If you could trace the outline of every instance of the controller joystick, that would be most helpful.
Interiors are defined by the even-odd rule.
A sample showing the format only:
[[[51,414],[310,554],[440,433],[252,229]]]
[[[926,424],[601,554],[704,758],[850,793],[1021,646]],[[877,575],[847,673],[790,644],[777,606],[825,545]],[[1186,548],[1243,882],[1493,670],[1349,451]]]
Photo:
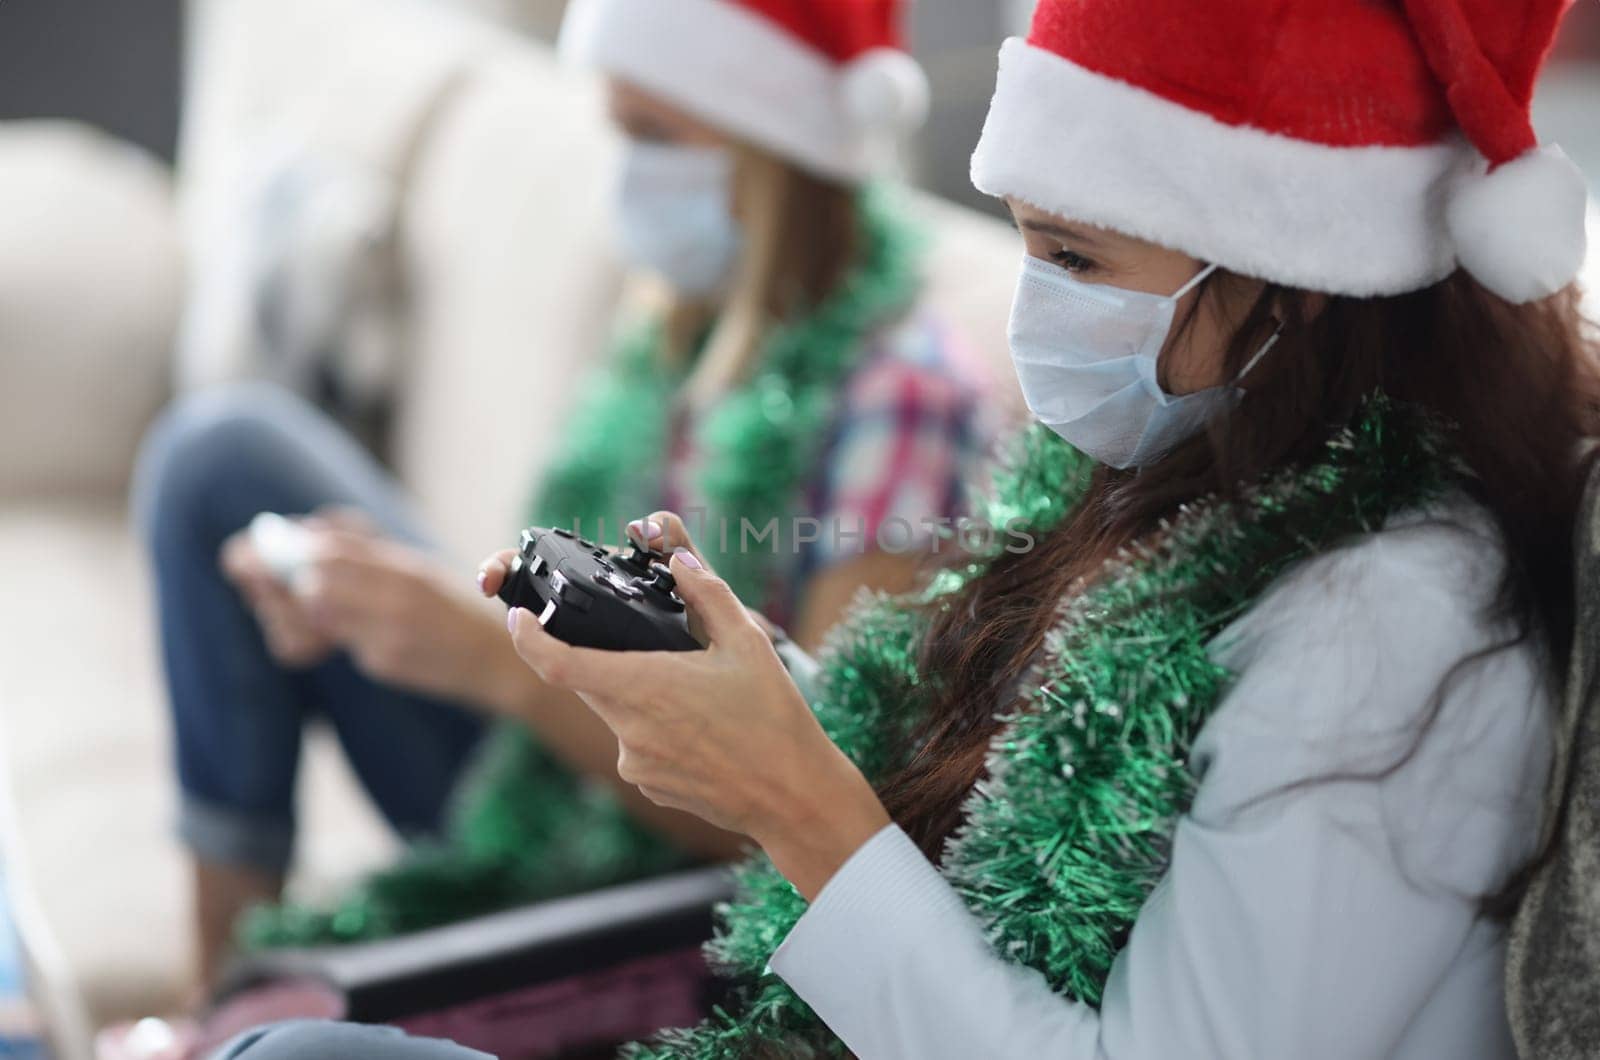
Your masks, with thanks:
[[[650,565],[648,577],[642,583],[644,592],[670,611],[677,612],[684,610],[684,604],[676,592],[676,580],[665,563],[655,561]]]
[[[650,581],[646,581],[645,589],[653,589],[657,592],[666,592],[667,596],[674,596],[678,590],[678,580],[672,576],[672,570],[665,564],[650,564]]]
[[[619,562],[626,565],[641,576],[648,572],[654,565],[666,563],[666,556],[641,545],[633,544],[625,556],[620,557]]]
[[[674,593],[676,589],[676,581],[669,568],[666,564],[659,562],[654,562],[649,566],[652,576],[649,586],[665,593]]]
[[[571,645],[609,650],[699,651],[703,647],[689,632],[685,605],[676,593],[676,582],[666,566],[666,557],[636,544],[628,554],[609,555],[570,531],[533,528],[522,533],[518,551],[499,596],[507,605],[530,610],[549,634]]]

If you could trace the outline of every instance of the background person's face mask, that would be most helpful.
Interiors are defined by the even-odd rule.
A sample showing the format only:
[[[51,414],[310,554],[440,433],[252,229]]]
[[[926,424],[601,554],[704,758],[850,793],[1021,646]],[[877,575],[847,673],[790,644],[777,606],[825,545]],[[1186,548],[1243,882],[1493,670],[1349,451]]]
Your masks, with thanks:
[[[1158,360],[1170,333],[1179,300],[1218,268],[1209,265],[1174,294],[1166,297],[1081,282],[1060,267],[1029,255],[1025,261],[1008,331],[1012,358],[1028,406],[1037,419],[1092,459],[1119,469],[1146,466],[1198,433],[1214,418],[1230,410],[1243,393],[1234,383],[1179,396],[1167,394],[1158,382]],[[1241,379],[1277,341],[1274,334],[1240,374]]]
[[[657,273],[678,292],[689,297],[708,297],[724,290],[739,259],[743,244],[742,232],[732,213],[733,155],[721,148],[688,147],[633,141],[627,147],[620,178],[618,223],[620,248],[631,263]]]

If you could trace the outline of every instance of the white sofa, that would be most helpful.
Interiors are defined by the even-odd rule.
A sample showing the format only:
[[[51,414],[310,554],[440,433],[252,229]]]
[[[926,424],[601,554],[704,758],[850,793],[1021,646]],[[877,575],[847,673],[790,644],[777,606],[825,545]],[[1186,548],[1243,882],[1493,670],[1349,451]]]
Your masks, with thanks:
[[[595,133],[601,117],[594,85],[558,71],[540,46],[417,0],[204,0],[194,5],[193,72],[177,191],[161,170],[78,130],[0,128],[0,770],[0,832],[7,882],[62,1057],[86,1057],[89,1029],[107,1019],[166,1011],[179,1004],[188,944],[184,864],[169,831],[173,804],[167,728],[146,573],[125,514],[127,474],[140,434],[166,395],[184,272],[206,269],[207,207],[230,194],[230,146],[277,122],[316,119],[355,133],[416,56],[455,46],[470,57],[470,74],[421,145],[405,193],[402,227],[414,348],[406,370],[399,421],[398,468],[462,568],[515,531],[527,485],[560,429],[561,398],[601,342],[619,277],[607,254],[604,171],[613,145]],[[1004,382],[1004,331],[1019,247],[1002,224],[926,202],[938,234],[931,296]],[[315,741],[303,782],[306,828],[296,886],[322,889],[387,856],[393,847],[325,740]],[[44,205],[15,224],[18,186]],[[335,70],[342,90],[326,91]]]

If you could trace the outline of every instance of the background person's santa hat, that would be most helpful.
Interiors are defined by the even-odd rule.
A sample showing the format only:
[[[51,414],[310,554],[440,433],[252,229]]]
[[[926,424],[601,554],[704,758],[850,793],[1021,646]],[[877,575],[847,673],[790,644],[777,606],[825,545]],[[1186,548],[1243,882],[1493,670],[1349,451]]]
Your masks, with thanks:
[[[1389,295],[1426,287],[1463,266],[1487,289],[1516,304],[1550,295],[1574,279],[1585,257],[1584,177],[1556,146],[1539,147],[1529,116],[1534,85],[1569,0],[1323,0],[1285,3],[1280,0],[1041,0],[1029,38],[1005,44],[995,100],[973,163],[974,181],[982,191],[1160,243],[1243,274],[1320,291],[1357,296]]]
[[[564,56],[625,80],[742,139],[825,176],[852,183],[890,167],[900,143],[927,118],[929,89],[921,68],[905,51],[901,22],[905,0],[573,0],[559,42]]]

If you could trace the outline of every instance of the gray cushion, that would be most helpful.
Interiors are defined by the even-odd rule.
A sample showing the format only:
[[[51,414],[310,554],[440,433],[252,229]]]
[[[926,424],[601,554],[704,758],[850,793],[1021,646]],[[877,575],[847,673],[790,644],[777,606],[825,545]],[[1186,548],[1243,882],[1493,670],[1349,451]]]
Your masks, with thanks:
[[[1600,476],[1592,476],[1580,521],[1577,548],[1577,631],[1551,789],[1547,829],[1555,829],[1559,841],[1553,857],[1536,874],[1512,928],[1507,973],[1507,1002],[1519,1053],[1523,1060],[1578,1060],[1600,1056],[1600,878],[1600,708],[1595,703],[1600,694],[1600,557]]]

